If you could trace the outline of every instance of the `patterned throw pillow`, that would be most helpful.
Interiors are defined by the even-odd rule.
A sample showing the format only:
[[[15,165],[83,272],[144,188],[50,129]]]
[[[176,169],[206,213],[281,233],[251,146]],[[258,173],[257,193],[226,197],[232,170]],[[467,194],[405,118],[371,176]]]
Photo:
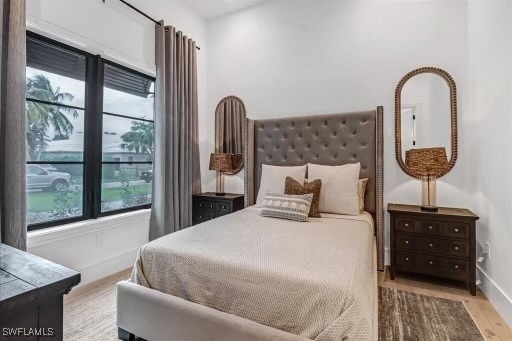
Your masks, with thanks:
[[[292,195],[272,193],[268,193],[262,203],[262,208],[260,214],[262,216],[293,220],[301,222],[309,221],[308,216],[314,194]]]
[[[320,218],[321,216],[319,212],[319,204],[320,194],[322,183],[321,179],[318,179],[311,182],[304,181],[304,185],[303,185],[291,177],[287,177],[285,181],[285,194],[295,195],[306,194],[310,193],[313,194],[313,198],[308,216]]]

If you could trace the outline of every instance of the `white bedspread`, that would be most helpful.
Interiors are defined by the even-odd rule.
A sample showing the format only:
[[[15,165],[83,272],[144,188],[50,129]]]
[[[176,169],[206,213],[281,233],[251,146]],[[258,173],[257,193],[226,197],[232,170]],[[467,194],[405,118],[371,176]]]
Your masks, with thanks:
[[[328,215],[303,223],[259,216],[257,208],[251,207],[155,240],[141,247],[132,275],[133,282],[206,306],[314,340],[374,340],[376,317],[375,246],[373,232],[373,221],[370,215],[352,216]]]

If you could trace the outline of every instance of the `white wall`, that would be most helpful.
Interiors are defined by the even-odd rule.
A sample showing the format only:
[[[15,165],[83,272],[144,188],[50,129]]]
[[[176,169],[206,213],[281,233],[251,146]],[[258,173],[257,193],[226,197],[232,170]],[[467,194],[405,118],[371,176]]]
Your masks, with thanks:
[[[471,1],[469,5],[469,33],[470,115],[467,125],[468,139],[470,143],[468,147],[472,154],[470,190],[473,194],[472,199],[475,210],[480,216],[477,234],[479,251],[485,246],[485,241],[491,244],[491,256],[479,265],[483,291],[512,326],[512,253],[511,249],[512,237],[512,181],[510,169],[512,165],[512,4],[508,1]]]
[[[138,249],[148,241],[150,210],[143,210],[128,213],[117,216],[111,216],[94,220],[80,222],[58,227],[29,232],[28,245],[29,252],[81,272],[81,285],[85,284],[127,268],[133,266]]]
[[[416,145],[409,148],[445,147],[448,160],[451,156],[451,113],[450,91],[449,87],[445,80],[440,76],[430,73],[425,73],[416,76],[406,82],[401,92],[401,97],[402,105],[414,105],[419,111],[415,113],[416,117],[416,132],[417,134]],[[413,129],[409,126],[402,125],[402,137],[410,135]],[[404,161],[407,148],[402,140],[402,153]],[[403,116],[402,116],[402,121],[411,119]]]
[[[424,1],[418,2],[382,1],[272,1],[210,21],[208,25],[209,52],[208,57],[208,110],[211,114],[208,132],[211,147],[214,140],[214,123],[213,114],[217,102],[226,95],[237,95],[245,101],[249,117],[256,119],[284,116],[342,112],[371,109],[384,104],[385,112],[385,202],[420,203],[420,184],[402,172],[395,160],[394,149],[394,91],[399,80],[410,70],[423,66],[435,66],[443,68],[453,76],[458,85],[459,121],[459,160],[453,170],[438,183],[438,204],[445,206],[469,206],[470,200],[465,190],[470,180],[467,165],[468,154],[465,141],[465,119],[468,109],[468,65],[467,6],[465,2],[453,1]],[[226,177],[226,191],[242,192],[243,174],[233,177]],[[213,172],[203,172],[204,183],[212,190],[215,184]],[[213,148],[202,152],[203,164]]]
[[[28,29],[92,53],[100,54],[105,58],[149,74],[154,74],[154,24],[150,21],[134,12],[116,0],[107,0],[105,4],[100,0],[29,0],[27,4],[27,23]],[[29,233],[28,246],[30,252],[82,272],[82,285],[133,265],[137,249],[148,241],[149,211],[140,211],[119,216],[115,216]],[[173,25],[190,37],[196,40],[201,49],[198,53],[199,111],[200,121],[205,123],[206,85],[206,53],[207,49],[206,36],[206,26],[204,20],[192,12],[180,2],[175,0],[155,1],[132,0],[131,3],[143,10],[157,20],[164,19],[167,25]]]

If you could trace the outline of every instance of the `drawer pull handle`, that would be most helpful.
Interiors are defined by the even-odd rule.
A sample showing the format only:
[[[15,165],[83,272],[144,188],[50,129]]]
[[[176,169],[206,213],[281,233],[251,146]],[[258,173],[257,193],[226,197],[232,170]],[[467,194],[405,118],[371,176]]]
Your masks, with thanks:
[[[459,231],[458,227],[457,229],[456,227],[454,230],[455,233],[458,233]]]
[[[225,209],[227,207],[223,206],[220,206],[223,208],[221,209]]]
[[[409,261],[409,257],[406,257],[405,260],[408,261]]]
[[[430,242],[429,247],[431,247],[432,249],[433,245],[432,242],[431,244]]]
[[[407,227],[410,225],[407,223],[405,223],[404,226]]]
[[[455,269],[459,269],[459,266],[457,265],[454,266]]]
[[[428,226],[429,230],[432,230],[434,228],[432,226]]]
[[[408,245],[409,243],[409,241],[407,240],[405,240],[405,244]]]
[[[454,249],[455,251],[459,251],[459,247],[457,246],[455,246]]]
[[[429,265],[433,265],[433,262],[431,261],[430,260]]]
[[[202,217],[200,214],[199,216],[200,220]]]

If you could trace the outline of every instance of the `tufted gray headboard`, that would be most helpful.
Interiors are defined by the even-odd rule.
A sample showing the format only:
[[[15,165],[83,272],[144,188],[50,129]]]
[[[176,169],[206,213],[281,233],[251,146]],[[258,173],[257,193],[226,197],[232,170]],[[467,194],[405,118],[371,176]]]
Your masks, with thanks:
[[[248,121],[245,147],[246,167],[245,185],[246,199],[246,206],[255,204],[260,182],[262,165],[267,164],[281,166],[293,166],[311,163],[329,165],[339,165],[360,162],[361,166],[360,178],[368,178],[365,200],[365,209],[373,215],[375,220],[378,254],[378,269],[383,271],[384,261],[383,218],[383,128],[382,122],[383,108],[379,106],[376,110],[341,114],[320,115]]]

